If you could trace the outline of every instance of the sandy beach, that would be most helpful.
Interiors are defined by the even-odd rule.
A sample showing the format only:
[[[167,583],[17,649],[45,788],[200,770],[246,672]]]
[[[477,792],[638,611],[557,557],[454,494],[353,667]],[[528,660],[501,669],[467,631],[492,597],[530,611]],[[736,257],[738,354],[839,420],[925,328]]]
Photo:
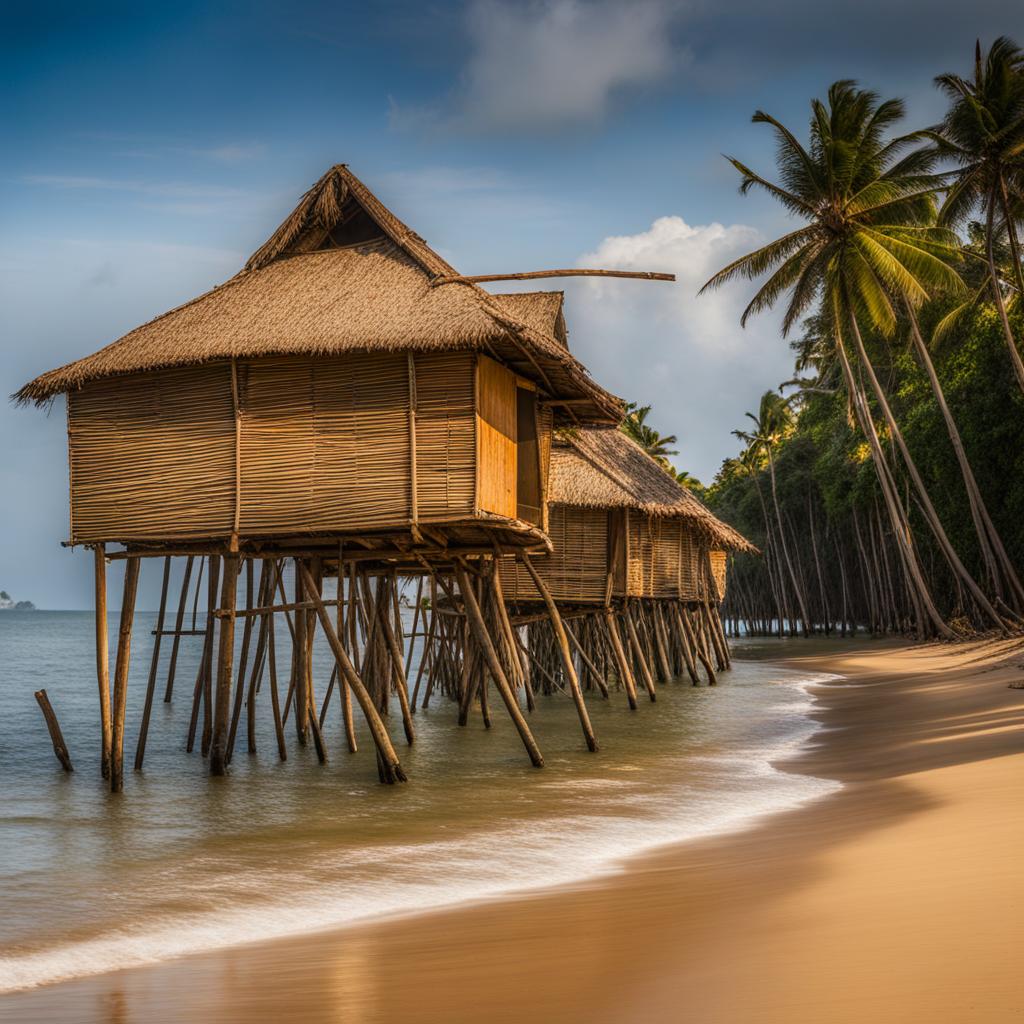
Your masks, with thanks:
[[[1015,959],[1024,936],[1024,882],[1017,861],[1024,837],[1024,692],[1024,651],[1018,642],[915,646],[886,642],[819,641],[779,646],[783,664],[842,674],[843,683],[815,688],[816,711],[824,727],[786,769],[844,782],[840,792],[737,833],[669,848],[623,863],[621,873],[567,888],[284,941],[243,947],[25,992],[0,1001],[0,1019],[24,1021],[270,1021],[421,1022],[504,1021],[625,1022],[690,1020],[716,1022],[1006,1022],[1024,1015],[1024,987]],[[516,872],[517,850],[508,850],[507,869]]]

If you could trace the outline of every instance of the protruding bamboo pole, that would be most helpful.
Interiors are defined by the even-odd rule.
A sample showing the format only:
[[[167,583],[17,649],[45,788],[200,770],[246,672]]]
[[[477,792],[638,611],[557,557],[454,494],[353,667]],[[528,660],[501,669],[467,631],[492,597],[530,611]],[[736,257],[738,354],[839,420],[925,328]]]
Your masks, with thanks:
[[[598,745],[584,700],[579,680],[576,671],[568,639],[555,602],[545,582],[534,566],[528,554],[523,551],[521,559],[546,606],[574,703],[576,707],[588,750],[595,753],[598,749]]]
[[[123,759],[124,731],[131,638],[140,562],[139,557],[130,557],[126,561],[115,670],[113,701],[111,765],[110,771],[111,791],[117,793],[123,791]]]
[[[210,752],[210,774],[216,776],[226,775],[228,730],[231,708],[231,693],[233,678],[234,632],[239,566],[239,556],[232,552],[224,558],[220,608],[223,613],[220,619],[220,630],[217,665],[217,674],[212,741]]]
[[[309,571],[301,562],[297,562],[297,569],[307,590],[342,675],[352,690],[362,709],[378,751],[384,782],[406,781],[406,776],[392,745],[386,729],[362,681],[356,672],[338,637],[325,606],[316,591]]]
[[[41,709],[51,740],[55,754],[67,774],[74,771],[67,746],[64,739],[58,720],[49,700],[45,688],[35,692],[34,696]]]
[[[109,651],[105,549],[102,543],[96,545],[94,550],[95,586],[95,614],[96,658],[101,724],[101,777],[109,780],[112,742],[112,726],[109,669]]]
[[[171,556],[165,556],[161,594],[149,676],[148,680],[142,719],[134,762],[134,771],[142,771],[153,701],[154,697],[164,623],[171,564]]]
[[[534,766],[543,767],[543,757],[535,741],[509,685],[500,661],[489,636],[477,601],[464,566],[458,561],[455,567],[459,588],[462,594],[470,629],[487,663],[488,668]]]

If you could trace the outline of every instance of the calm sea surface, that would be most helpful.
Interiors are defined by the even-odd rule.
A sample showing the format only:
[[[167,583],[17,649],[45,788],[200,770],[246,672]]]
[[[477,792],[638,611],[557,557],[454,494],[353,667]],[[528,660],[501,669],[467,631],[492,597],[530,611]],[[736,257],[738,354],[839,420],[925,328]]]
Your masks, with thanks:
[[[389,726],[411,781],[403,786],[379,786],[371,742],[364,730],[357,755],[346,751],[336,698],[324,726],[331,762],[321,768],[312,749],[299,748],[288,722],[288,761],[277,760],[267,685],[258,697],[259,754],[246,753],[244,717],[229,777],[209,779],[202,757],[184,750],[201,637],[182,640],[174,701],[161,702],[170,643],[165,641],[143,773],[131,771],[149,667],[155,614],[136,615],[125,744],[125,793],[111,797],[98,775],[99,736],[92,613],[0,611],[0,993],[250,941],[288,935],[386,914],[403,913],[614,871],[621,858],[658,845],[740,827],[754,818],[828,793],[836,784],[778,771],[770,765],[812,734],[805,684],[826,679],[783,670],[763,659],[782,647],[740,641],[736,662],[717,687],[661,686],[658,701],[630,714],[622,694],[588,701],[602,752],[587,754],[571,702],[565,697],[540,698],[530,722],[548,763],[542,772],[532,769],[498,698],[491,697],[492,730],[484,730],[478,714],[460,730],[454,707],[442,699],[417,714],[418,743],[406,749],[396,714]],[[33,691],[46,688],[62,725],[76,771],[66,777],[55,760]],[[317,647],[314,668],[321,697],[331,664],[328,650]],[[289,651],[281,639],[277,657],[286,686]]]

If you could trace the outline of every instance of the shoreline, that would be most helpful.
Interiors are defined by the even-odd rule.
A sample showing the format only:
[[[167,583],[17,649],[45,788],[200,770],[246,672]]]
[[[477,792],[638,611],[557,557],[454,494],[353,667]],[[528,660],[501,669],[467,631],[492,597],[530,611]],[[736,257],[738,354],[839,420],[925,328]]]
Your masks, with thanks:
[[[828,959],[835,928],[856,938],[852,919],[821,923],[812,898],[837,901],[852,891],[851,915],[874,895],[836,881],[836,860],[859,855],[893,831],[921,829],[933,816],[966,811],[950,797],[964,784],[981,784],[995,807],[1019,797],[1024,773],[1021,736],[1024,696],[1006,687],[1023,676],[1019,641],[985,642],[953,647],[823,641],[770,660],[788,669],[843,674],[844,681],[814,686],[816,731],[798,753],[775,765],[783,771],[837,780],[844,788],[790,810],[769,814],[740,829],[665,846],[624,859],[616,871],[555,888],[536,889],[283,939],[260,942],[161,964],[65,982],[0,998],[0,1017],[13,1010],[19,1020],[175,1020],[217,1015],[222,1020],[350,1020],[469,1021],[485,999],[490,1020],[624,1021],[662,1019],[682,1011],[698,1020],[841,1020],[884,1019],[1003,1020],[1010,1007],[1024,1006],[1024,986],[990,981],[993,1016],[985,1016],[983,993],[970,992],[971,1015],[951,1016],[948,994],[932,1005],[919,993],[920,1010],[906,1006],[895,1016],[879,1018],[866,993],[847,992],[823,1015],[823,998],[845,978],[810,971],[809,960]],[[868,972],[879,990],[869,948],[843,943],[843,975]],[[1022,935],[1019,915],[1006,914],[1006,927],[990,921],[987,938],[1009,949]],[[955,833],[1001,851],[1008,838]],[[794,922],[795,908],[807,905],[808,920]],[[1001,825],[1024,832],[1011,813]],[[1020,883],[1004,899],[1020,899]],[[791,942],[791,960],[780,953]]]

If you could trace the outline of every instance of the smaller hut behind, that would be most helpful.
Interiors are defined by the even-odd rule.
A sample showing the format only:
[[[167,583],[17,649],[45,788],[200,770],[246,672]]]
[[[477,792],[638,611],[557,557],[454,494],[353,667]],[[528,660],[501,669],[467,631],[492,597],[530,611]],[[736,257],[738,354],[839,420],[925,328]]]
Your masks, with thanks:
[[[557,601],[566,605],[606,604],[622,598],[652,598],[718,602],[724,592],[725,552],[755,550],[736,530],[719,520],[690,492],[672,478],[630,438],[617,429],[566,429],[558,431],[552,447],[547,528],[554,550],[549,556],[536,556],[534,563]],[[508,598],[519,603],[539,600],[537,589],[522,565],[508,574]]]

